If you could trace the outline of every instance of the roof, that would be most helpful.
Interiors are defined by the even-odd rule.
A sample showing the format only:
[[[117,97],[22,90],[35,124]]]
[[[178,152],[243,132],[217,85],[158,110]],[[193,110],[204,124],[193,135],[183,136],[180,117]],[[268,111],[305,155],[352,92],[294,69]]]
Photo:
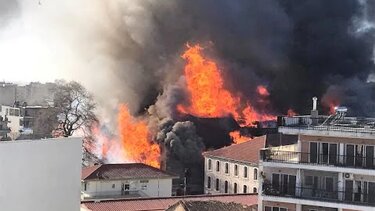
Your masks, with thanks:
[[[237,203],[231,202],[227,203],[218,201],[188,201],[182,200],[177,203],[166,210],[167,211],[171,211],[178,210],[178,206],[182,206],[183,207],[185,211],[199,211],[203,210],[208,211],[216,211],[220,210],[233,211],[252,211],[253,206],[244,205]]]
[[[265,135],[263,136],[257,137],[253,139],[246,142],[225,147],[215,150],[203,153],[204,156],[211,157],[215,157],[233,160],[252,163],[254,164],[258,164],[260,158],[259,157],[259,153],[260,149],[265,148],[265,143],[266,137]]]
[[[130,179],[135,178],[140,179],[145,178],[149,179],[156,178],[175,178],[176,176],[167,173],[159,169],[140,163],[127,163],[123,164],[102,164],[94,166],[88,167],[83,168],[82,171],[81,180],[107,180],[126,179]]]
[[[164,210],[168,208],[176,203],[181,200],[188,201],[207,201],[212,200],[224,202],[228,203],[233,202],[248,206],[257,205],[257,194],[239,194],[235,195],[206,195],[184,196],[175,197],[155,198],[148,198],[128,199],[112,200],[97,202],[93,201],[89,201],[81,202],[81,210],[94,211],[134,211],[157,210]]]

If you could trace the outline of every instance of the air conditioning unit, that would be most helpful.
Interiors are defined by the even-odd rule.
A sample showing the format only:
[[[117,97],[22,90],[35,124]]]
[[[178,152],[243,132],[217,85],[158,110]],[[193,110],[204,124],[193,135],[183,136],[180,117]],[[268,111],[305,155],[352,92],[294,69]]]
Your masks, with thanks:
[[[344,179],[349,180],[353,180],[354,178],[353,174],[349,173],[343,173]]]

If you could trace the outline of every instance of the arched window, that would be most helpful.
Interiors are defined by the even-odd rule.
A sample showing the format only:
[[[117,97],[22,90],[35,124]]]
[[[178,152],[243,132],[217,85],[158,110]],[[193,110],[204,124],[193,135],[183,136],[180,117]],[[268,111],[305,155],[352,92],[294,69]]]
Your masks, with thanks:
[[[243,188],[243,193],[247,193],[247,185],[244,185]]]
[[[247,178],[248,176],[248,169],[245,165],[244,170],[244,178]]]
[[[238,176],[238,166],[236,163],[234,166],[234,175],[237,176]]]
[[[219,191],[220,189],[220,184],[219,179],[216,179],[216,188],[215,186],[216,191]]]
[[[209,175],[207,178],[207,188],[210,189],[211,187],[211,178]]]
[[[237,191],[237,183],[234,183],[234,192],[236,195]]]
[[[228,193],[228,181],[225,181],[225,193]]]
[[[218,160],[216,163],[216,171],[219,172],[220,170],[220,162]]]
[[[212,168],[212,163],[211,159],[208,159],[208,170],[211,170]]]
[[[229,172],[229,164],[227,163],[225,163],[225,173],[228,174]]]
[[[258,178],[258,172],[257,168],[254,168],[254,180],[257,180]]]
[[[255,186],[253,189],[253,193],[257,193],[257,188]]]

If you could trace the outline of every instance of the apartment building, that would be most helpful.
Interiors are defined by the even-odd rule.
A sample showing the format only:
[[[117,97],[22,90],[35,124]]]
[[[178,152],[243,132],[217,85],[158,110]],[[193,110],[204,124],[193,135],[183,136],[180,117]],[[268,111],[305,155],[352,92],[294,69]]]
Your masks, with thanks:
[[[233,145],[215,150],[206,152],[203,154],[205,161],[204,179],[205,181],[204,193],[208,194],[222,194],[257,193],[258,191],[258,179],[259,173],[258,169],[259,155],[259,150],[265,147],[266,135],[240,144]]]
[[[295,146],[288,149],[283,149],[272,147],[262,149],[260,153],[260,179],[258,209],[268,211],[307,210],[305,211],[366,210],[375,210],[375,164],[374,160],[375,134],[375,118],[346,117],[347,109],[343,107],[338,107],[335,114],[328,116],[318,115],[316,97],[313,102],[313,108],[311,115],[287,117],[279,117],[278,121],[280,133],[298,135],[298,141]]]
[[[0,105],[0,121],[5,122],[6,122],[6,125],[10,130],[7,135],[10,139],[15,140],[21,133],[22,125],[22,121],[21,123],[22,118],[20,114],[20,109],[15,107]],[[5,128],[5,123],[4,126]],[[0,129],[1,131],[1,127]]]

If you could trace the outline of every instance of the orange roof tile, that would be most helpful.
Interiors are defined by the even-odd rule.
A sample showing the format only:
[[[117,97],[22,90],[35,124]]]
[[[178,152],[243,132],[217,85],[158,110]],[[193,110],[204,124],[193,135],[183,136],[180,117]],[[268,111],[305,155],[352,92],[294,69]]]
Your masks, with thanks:
[[[239,194],[235,195],[206,195],[184,196],[175,197],[155,198],[146,198],[130,199],[112,200],[96,202],[94,201],[87,201],[81,202],[81,210],[94,211],[134,211],[157,210],[164,210],[181,200],[190,201],[208,201],[213,200],[223,202],[233,202],[238,203],[249,206],[256,205],[257,203],[257,194]]]
[[[260,149],[265,147],[266,138],[265,134],[264,136],[258,137],[255,138],[246,142],[229,146],[221,148],[216,150],[204,152],[203,155],[209,157],[216,157],[220,158],[233,160],[247,162],[255,164],[258,164],[259,160],[259,153]]]

